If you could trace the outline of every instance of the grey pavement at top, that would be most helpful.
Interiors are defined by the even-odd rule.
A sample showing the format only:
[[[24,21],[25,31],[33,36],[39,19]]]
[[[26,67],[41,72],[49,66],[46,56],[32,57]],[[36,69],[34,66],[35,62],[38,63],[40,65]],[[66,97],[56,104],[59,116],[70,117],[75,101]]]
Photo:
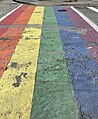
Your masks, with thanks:
[[[40,1],[36,0],[13,0],[21,3],[26,3],[34,5],[47,5],[45,6],[50,5],[48,6],[55,5],[85,5],[88,6],[86,5],[91,6],[98,6],[98,0],[71,0],[73,2],[70,2],[70,0],[39,0]],[[75,2],[76,1],[78,2]]]
[[[17,3],[11,0],[2,0],[4,1],[0,1],[0,18],[10,11],[15,8],[20,4],[18,3]]]

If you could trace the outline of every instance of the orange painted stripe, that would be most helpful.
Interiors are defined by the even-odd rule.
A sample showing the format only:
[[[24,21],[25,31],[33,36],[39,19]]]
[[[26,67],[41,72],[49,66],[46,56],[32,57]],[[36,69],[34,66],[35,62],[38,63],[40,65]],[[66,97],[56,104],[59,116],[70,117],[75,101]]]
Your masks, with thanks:
[[[23,33],[24,28],[22,27],[23,28],[15,28],[12,26],[2,35],[2,39],[3,39],[5,40],[1,40],[0,43],[0,77],[1,77],[4,71],[5,70],[8,63],[11,57],[18,42],[20,38],[22,33]],[[13,24],[17,24],[18,27],[19,27],[24,24],[25,25],[27,24],[29,19],[30,19],[30,17],[32,14],[35,8],[36,7],[31,6],[27,8],[17,19]]]

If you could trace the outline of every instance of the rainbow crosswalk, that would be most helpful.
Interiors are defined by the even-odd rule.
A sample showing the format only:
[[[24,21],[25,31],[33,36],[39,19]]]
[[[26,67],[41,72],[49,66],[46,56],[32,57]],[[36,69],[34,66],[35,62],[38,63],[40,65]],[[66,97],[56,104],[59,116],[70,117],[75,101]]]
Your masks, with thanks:
[[[21,5],[20,7],[7,17],[3,20],[0,23],[1,28],[0,29],[0,84],[0,119],[72,119],[85,118],[89,117],[92,119],[98,119],[98,91],[98,56],[93,53],[98,50],[98,45],[89,46],[90,42],[97,42],[98,33],[70,7],[43,7],[36,7],[28,5]],[[79,28],[88,28],[86,33],[84,34],[77,32]],[[92,31],[94,36],[92,36],[91,31]],[[80,19],[77,22],[76,19]]]

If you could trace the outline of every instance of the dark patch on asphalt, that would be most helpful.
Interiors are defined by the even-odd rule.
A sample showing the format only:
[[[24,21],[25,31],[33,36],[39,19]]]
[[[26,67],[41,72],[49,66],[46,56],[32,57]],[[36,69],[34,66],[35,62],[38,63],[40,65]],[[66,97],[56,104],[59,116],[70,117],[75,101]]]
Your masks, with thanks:
[[[21,78],[22,74],[25,79],[27,75],[27,73],[23,73],[23,71],[20,76],[16,76],[15,79],[16,77],[16,83],[11,84],[15,87],[19,87],[22,81]]]
[[[66,12],[68,10],[62,9],[57,11],[61,12]]]
[[[16,63],[18,62],[12,62],[11,65],[11,67],[16,68],[18,64]]]
[[[10,40],[8,38],[0,37],[0,40],[5,40],[3,41]]]

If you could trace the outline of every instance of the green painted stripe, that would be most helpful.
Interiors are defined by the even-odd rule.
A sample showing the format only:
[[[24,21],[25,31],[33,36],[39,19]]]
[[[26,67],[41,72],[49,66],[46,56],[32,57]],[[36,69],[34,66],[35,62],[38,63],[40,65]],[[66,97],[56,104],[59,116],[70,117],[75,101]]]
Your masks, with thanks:
[[[72,89],[70,84],[70,80],[68,72],[66,65],[66,62],[64,58],[64,54],[60,38],[59,31],[56,27],[56,29],[53,29],[53,26],[57,26],[55,15],[52,7],[46,7],[45,10],[44,20],[43,24],[42,37],[38,63],[37,69],[37,73],[35,87],[34,95],[32,103],[31,115],[31,119],[78,119],[78,110],[77,110],[74,96],[72,92]],[[52,29],[49,29],[49,25],[52,25]],[[47,29],[46,30],[46,25],[48,25]]]

